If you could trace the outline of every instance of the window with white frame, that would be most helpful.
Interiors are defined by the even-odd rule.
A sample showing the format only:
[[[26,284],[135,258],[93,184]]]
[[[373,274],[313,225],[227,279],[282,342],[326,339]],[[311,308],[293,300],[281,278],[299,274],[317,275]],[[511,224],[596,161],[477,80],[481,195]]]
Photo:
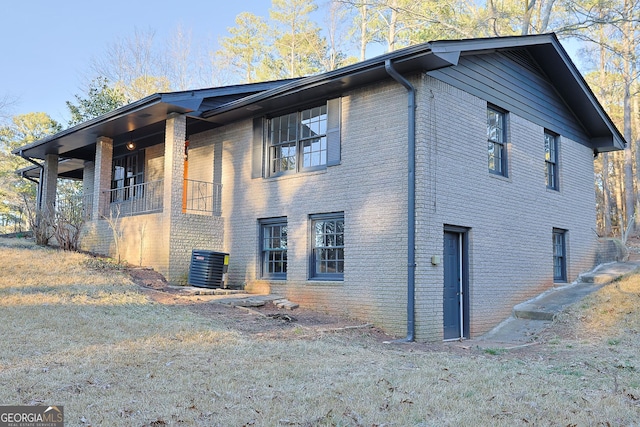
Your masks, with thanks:
[[[345,262],[344,253],[345,246],[344,239],[345,222],[343,213],[332,213],[330,214],[320,214],[310,216],[311,228],[310,278],[321,280],[343,280],[344,276],[344,266]]]
[[[287,240],[288,234],[286,218],[276,218],[272,219],[260,220],[260,237],[261,245],[260,249],[261,257],[261,277],[265,278],[282,279],[286,279],[287,267],[287,255],[288,245]]]
[[[559,190],[558,175],[558,136],[548,131],[545,131],[544,135],[545,157],[545,169],[546,185],[548,189]]]
[[[507,141],[506,132],[506,113],[497,109],[492,107],[487,107],[487,128],[488,150],[488,167],[490,172],[502,176],[507,176],[506,141]]]

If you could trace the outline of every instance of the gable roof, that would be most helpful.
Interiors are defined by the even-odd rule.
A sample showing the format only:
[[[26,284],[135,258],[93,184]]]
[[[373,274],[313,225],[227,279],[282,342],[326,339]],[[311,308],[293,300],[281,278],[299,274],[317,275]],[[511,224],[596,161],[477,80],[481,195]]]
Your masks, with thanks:
[[[43,159],[46,154],[54,153],[64,158],[92,160],[95,153],[95,142],[98,135],[114,139],[114,145],[123,144],[131,138],[144,138],[163,133],[166,116],[173,112],[187,115],[188,134],[228,124],[237,120],[296,105],[339,95],[351,89],[389,78],[384,63],[389,60],[398,72],[405,73],[432,71],[457,65],[461,56],[526,49],[542,70],[580,122],[595,151],[610,151],[624,148],[625,141],[554,34],[459,40],[444,40],[415,45],[329,72],[303,78],[152,95],[128,105],[13,151],[30,158]]]

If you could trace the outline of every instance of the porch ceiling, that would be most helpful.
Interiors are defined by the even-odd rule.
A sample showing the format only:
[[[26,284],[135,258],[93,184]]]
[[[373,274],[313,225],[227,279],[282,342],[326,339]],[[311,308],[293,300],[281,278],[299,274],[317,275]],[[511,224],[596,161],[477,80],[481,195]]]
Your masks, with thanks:
[[[93,160],[95,155],[95,145],[98,137],[103,136],[113,139],[115,148],[133,139],[140,146],[139,141],[148,140],[164,132],[164,124],[169,113],[187,114],[187,132],[194,133],[211,128],[216,125],[198,118],[202,111],[223,103],[277,87],[297,79],[282,80],[276,81],[167,93],[160,93],[152,95],[110,112],[13,151],[14,154],[21,154],[33,159],[43,159],[48,154],[56,154],[62,157],[74,158],[84,160]]]
[[[84,161],[80,159],[63,159],[58,164],[58,176],[62,178],[77,179],[82,179],[82,170],[84,167]],[[34,165],[17,170],[17,173],[22,176],[36,179],[40,179],[40,168]]]
[[[22,153],[32,158],[43,159],[48,154],[56,154],[62,157],[67,157],[84,160],[93,160],[95,156],[95,144],[98,137],[103,136],[114,139],[114,146],[120,143],[124,144],[129,139],[143,136],[135,134],[138,129],[145,128],[157,132],[159,128],[163,128],[167,115],[174,112],[181,113],[189,113],[189,109],[173,105],[158,102],[151,105],[141,106],[140,110],[128,112],[93,124],[89,122],[69,129],[51,137],[22,148]]]

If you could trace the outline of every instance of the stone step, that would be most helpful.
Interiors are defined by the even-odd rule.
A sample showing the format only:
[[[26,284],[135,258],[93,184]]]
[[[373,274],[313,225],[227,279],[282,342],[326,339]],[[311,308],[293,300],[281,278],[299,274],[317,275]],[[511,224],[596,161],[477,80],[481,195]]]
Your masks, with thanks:
[[[206,288],[190,286],[180,286],[178,289],[180,290],[181,294],[186,295],[230,295],[243,294],[247,293],[243,290],[223,288]]]
[[[276,307],[291,310],[295,309],[299,307],[299,304],[294,303],[286,299],[281,299],[277,300],[274,300],[273,303]]]

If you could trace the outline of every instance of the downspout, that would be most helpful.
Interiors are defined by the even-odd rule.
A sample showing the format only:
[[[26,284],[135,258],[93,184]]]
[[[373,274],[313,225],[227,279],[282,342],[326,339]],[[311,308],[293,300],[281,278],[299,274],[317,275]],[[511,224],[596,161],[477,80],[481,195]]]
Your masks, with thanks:
[[[36,207],[38,210],[41,209],[42,189],[41,183],[42,181],[44,166],[24,154],[22,149],[19,152],[20,157],[30,162],[39,167],[40,171],[40,178],[39,182],[34,179],[25,176],[24,173],[21,176],[37,184]]]
[[[415,151],[416,95],[416,90],[412,84],[394,69],[390,59],[385,59],[385,70],[391,77],[407,89],[408,99],[408,208],[408,235],[407,244],[408,254],[407,265],[408,269],[407,282],[407,332],[406,341],[411,342],[415,340],[415,271],[416,267],[415,256],[415,188],[416,184],[415,175]]]

